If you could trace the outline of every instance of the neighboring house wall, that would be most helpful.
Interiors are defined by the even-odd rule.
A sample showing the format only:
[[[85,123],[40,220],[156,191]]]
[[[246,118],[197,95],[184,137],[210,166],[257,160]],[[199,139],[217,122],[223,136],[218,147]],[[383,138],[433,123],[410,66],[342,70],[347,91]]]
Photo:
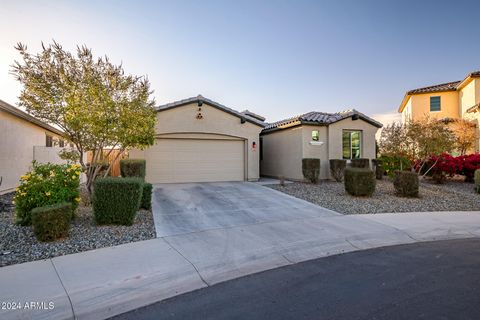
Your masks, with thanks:
[[[201,108],[202,119],[197,119],[198,110],[199,108],[197,102],[181,106],[170,109],[161,111],[157,113],[156,133],[158,139],[165,138],[172,138],[172,134],[176,138],[219,139],[241,139],[245,141],[245,179],[250,180],[257,180],[259,177],[259,134],[263,127],[247,122],[241,123],[240,118],[223,111],[204,103]],[[148,170],[149,166],[148,155],[148,149],[144,151],[134,149],[129,152],[130,158],[147,158],[147,181],[149,177]],[[255,141],[255,150],[252,146]]]
[[[471,114],[467,113],[468,109],[480,101],[480,91],[477,93],[478,90],[480,90],[480,81],[478,79],[474,79],[459,91],[459,101],[460,113],[464,118],[469,118]],[[478,89],[475,87],[479,87]]]
[[[34,160],[34,146],[40,146],[44,147],[46,143],[46,133],[58,139],[58,135],[18,117],[0,109],[0,175],[3,179],[0,189],[0,193],[11,191],[19,185],[19,180],[20,176],[27,172],[31,166],[32,160]],[[49,153],[45,154],[41,155],[37,154],[42,160],[54,160]]]
[[[297,180],[302,180],[303,176],[301,168],[302,155],[303,151],[302,145],[303,135],[303,128],[300,126],[290,128],[273,132],[268,134],[262,135],[262,150],[263,156],[260,162],[261,168],[261,174],[267,176],[278,177],[282,176],[286,178]]]
[[[460,112],[458,104],[459,95],[457,91],[450,91],[446,92],[438,92],[412,95],[410,98],[411,104],[411,119],[414,121],[420,120],[426,116],[429,116],[433,118],[451,118],[456,119],[460,117]],[[440,95],[441,99],[441,111],[430,111],[430,97],[435,97]]]
[[[361,155],[363,158],[376,159],[375,142],[375,135],[378,128],[365,121],[359,119],[353,121],[350,117],[327,126],[323,125],[300,125],[290,128],[273,131],[263,134],[261,137],[263,141],[263,156],[261,162],[261,174],[265,176],[276,177],[282,176],[287,179],[294,180],[303,180],[302,167],[302,158],[317,158],[321,160],[320,179],[326,179],[330,178],[329,159],[343,159],[343,140],[342,138],[343,130],[353,130],[362,132]],[[319,130],[319,142],[312,142],[312,130]]]
[[[402,122],[405,123],[412,120],[412,98],[410,97],[407,102],[403,111],[401,114],[402,118]]]

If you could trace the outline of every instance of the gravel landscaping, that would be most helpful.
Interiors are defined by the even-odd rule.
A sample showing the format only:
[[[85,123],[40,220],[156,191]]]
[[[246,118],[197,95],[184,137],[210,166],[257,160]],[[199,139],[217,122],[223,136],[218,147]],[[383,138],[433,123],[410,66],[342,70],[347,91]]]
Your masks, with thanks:
[[[151,239],[156,237],[152,213],[150,211],[140,210],[137,214],[134,225],[130,226],[98,226],[94,223],[92,208],[89,206],[80,206],[77,211],[75,220],[72,221],[69,238],[49,243],[42,243],[37,241],[34,235],[31,227],[23,227],[14,224],[14,206],[9,205],[0,212],[0,267],[20,263],[37,260],[111,246],[132,242]],[[11,203],[14,193],[3,195],[0,196],[0,201],[7,203]]]
[[[480,194],[475,193],[473,183],[466,183],[458,179],[452,179],[441,185],[435,184],[427,180],[421,182],[420,187],[420,198],[403,198],[394,195],[393,183],[389,179],[377,180],[376,190],[372,198],[360,197],[354,197],[346,194],[343,183],[328,181],[322,181],[315,185],[308,183],[291,183],[284,186],[276,185],[267,186],[321,206],[341,213],[349,214],[412,212],[445,211],[476,211],[480,210]]]

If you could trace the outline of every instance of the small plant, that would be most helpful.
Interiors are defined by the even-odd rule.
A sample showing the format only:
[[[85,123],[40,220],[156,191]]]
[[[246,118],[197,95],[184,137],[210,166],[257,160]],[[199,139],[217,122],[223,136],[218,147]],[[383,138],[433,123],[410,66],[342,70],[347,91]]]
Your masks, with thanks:
[[[355,196],[372,196],[375,190],[376,183],[374,171],[364,168],[357,168],[347,167],[345,170],[344,183],[345,189],[348,194]]]
[[[369,162],[370,164],[370,160],[366,158],[359,158],[357,159],[351,159],[351,167],[358,168],[364,168],[369,169],[370,167]]]
[[[58,152],[59,157],[63,160],[67,161],[68,164],[76,163],[79,161],[80,157],[80,155],[78,151],[74,149],[69,149],[65,148]]]
[[[50,164],[52,163],[42,164],[38,164],[34,162],[32,170],[21,177],[20,185],[16,190],[14,201],[16,208],[16,220],[19,225],[31,225],[31,211],[35,208],[64,202],[68,202],[72,204],[72,216],[80,201],[80,196],[79,189],[81,169],[79,164],[64,165]]]
[[[419,178],[417,172],[407,171],[395,171],[395,174],[393,184],[397,195],[405,197],[418,197],[419,191]]]
[[[140,206],[143,193],[143,181],[139,178],[133,178],[107,177],[97,179],[94,184],[93,203],[93,208],[95,220],[98,224],[109,224],[132,225],[134,221],[136,213]]]
[[[320,170],[320,159],[314,158],[306,158],[302,159],[302,172],[305,179],[312,183],[317,183],[319,178]]]
[[[388,176],[393,177],[396,170],[410,170],[412,166],[412,161],[405,157],[400,155],[390,156],[383,155],[376,160],[382,161],[382,165],[385,172]]]
[[[382,180],[385,172],[382,161],[378,159],[372,159],[372,167],[375,173],[376,179],[378,180]]]
[[[477,169],[474,174],[474,177],[475,189],[477,193],[480,193],[480,169]]]
[[[63,202],[57,204],[40,207],[33,209],[31,213],[32,218],[33,231],[36,237],[40,241],[53,241],[57,239],[63,238],[68,236],[71,216],[72,208],[72,203]]]
[[[145,180],[146,172],[146,160],[142,159],[122,159],[124,160],[120,160],[120,168],[122,177],[138,177],[143,179],[141,180]]]
[[[344,177],[344,173],[346,166],[346,160],[342,159],[330,159],[330,171],[333,178],[338,182],[342,182]]]
[[[142,196],[141,204],[140,207],[147,210],[150,210],[152,206],[152,191],[153,187],[152,184],[148,183],[143,183]]]

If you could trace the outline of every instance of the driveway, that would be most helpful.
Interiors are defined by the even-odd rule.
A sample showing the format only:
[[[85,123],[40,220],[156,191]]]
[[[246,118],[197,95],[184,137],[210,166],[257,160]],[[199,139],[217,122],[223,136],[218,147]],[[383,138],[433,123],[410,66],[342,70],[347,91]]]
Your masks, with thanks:
[[[153,212],[157,237],[162,237],[222,228],[227,228],[271,222],[323,217],[339,215],[338,213],[257,184],[248,182],[220,182],[216,183],[157,184],[154,189],[152,203]]]

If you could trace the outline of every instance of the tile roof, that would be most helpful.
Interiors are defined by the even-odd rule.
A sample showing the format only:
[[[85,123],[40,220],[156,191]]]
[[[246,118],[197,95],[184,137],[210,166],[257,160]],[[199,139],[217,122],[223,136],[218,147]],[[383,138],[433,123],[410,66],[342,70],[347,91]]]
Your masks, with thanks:
[[[0,100],[0,110],[2,110],[9,113],[10,114],[29,122],[33,124],[43,128],[51,132],[59,135],[63,135],[62,131],[44,122],[43,122],[27,113],[7,103],[2,100]]]
[[[264,127],[265,123],[258,118],[264,118],[258,115],[252,116],[255,114],[242,113],[235,110],[227,107],[221,104],[210,99],[206,98],[199,94],[198,96],[185,99],[166,104],[157,107],[156,109],[158,112],[193,103],[205,103],[211,106],[233,115],[245,120],[251,123]]]
[[[279,121],[272,123],[267,124],[264,131],[276,130],[301,124],[309,124],[328,125],[350,117],[354,118],[361,119],[379,128],[383,126],[380,122],[377,121],[354,109],[350,109],[352,110],[348,110],[335,113],[329,113],[312,111],[298,116]]]
[[[423,93],[434,92],[451,91],[455,91],[457,87],[461,82],[462,81],[453,81],[455,82],[450,82],[431,86],[414,89],[407,92],[407,94],[414,94]]]

